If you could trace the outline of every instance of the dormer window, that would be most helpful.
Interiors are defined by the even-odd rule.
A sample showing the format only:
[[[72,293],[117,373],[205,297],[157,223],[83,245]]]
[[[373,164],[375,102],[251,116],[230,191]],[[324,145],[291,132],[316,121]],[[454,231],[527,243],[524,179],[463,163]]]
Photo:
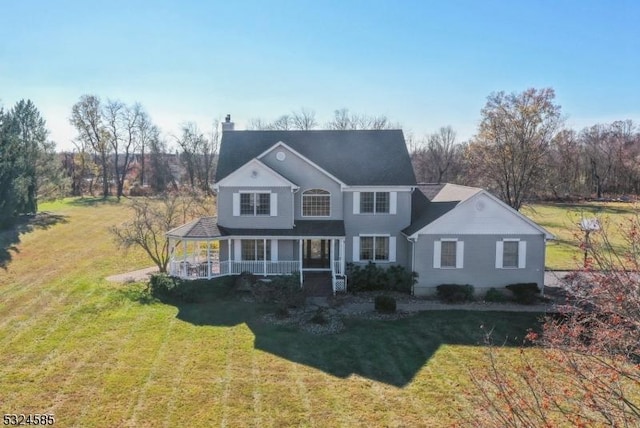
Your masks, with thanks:
[[[302,215],[306,217],[330,217],[330,192],[320,189],[311,189],[302,193]]]

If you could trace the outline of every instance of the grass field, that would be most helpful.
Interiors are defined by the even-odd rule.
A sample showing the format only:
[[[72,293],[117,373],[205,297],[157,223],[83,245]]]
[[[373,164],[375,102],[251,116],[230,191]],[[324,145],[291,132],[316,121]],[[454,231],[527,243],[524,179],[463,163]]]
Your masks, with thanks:
[[[588,202],[577,204],[540,204],[524,206],[521,212],[555,235],[556,239],[547,243],[546,269],[563,270],[569,270],[581,267],[583,262],[583,252],[580,248],[580,244],[585,237],[578,226],[581,219],[597,217],[602,225],[606,230],[615,250],[622,250],[624,246],[620,228],[627,218],[636,215],[638,207],[634,204],[624,203],[611,203]]]
[[[3,233],[0,278],[0,410],[4,413],[54,413],[58,426],[230,426],[448,426],[474,411],[462,392],[470,387],[470,372],[485,365],[480,326],[495,327],[496,339],[510,337],[511,343],[519,343],[526,329],[536,325],[537,314],[457,311],[430,312],[397,321],[348,320],[343,334],[317,337],[291,328],[260,323],[260,316],[269,309],[225,295],[206,303],[175,306],[141,298],[142,284],[114,284],[104,281],[106,276],[150,265],[139,251],[125,254],[115,248],[106,228],[126,219],[126,212],[120,204],[93,200],[69,200],[41,206],[50,213],[22,226],[14,233]],[[507,346],[499,351],[504,358],[518,358],[518,350]]]

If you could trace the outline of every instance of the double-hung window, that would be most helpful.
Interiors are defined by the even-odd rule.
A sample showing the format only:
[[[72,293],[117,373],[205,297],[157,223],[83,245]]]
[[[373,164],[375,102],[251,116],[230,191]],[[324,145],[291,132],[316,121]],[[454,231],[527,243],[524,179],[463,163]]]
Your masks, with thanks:
[[[241,240],[241,259],[244,261],[260,261],[265,259],[265,242],[260,239],[256,240]],[[271,241],[267,239],[266,244],[266,259],[271,261]]]
[[[360,213],[381,214],[390,212],[390,192],[360,192]]]
[[[463,268],[464,262],[464,242],[456,239],[443,239],[434,241],[434,253],[433,262],[434,268]]]
[[[353,261],[395,262],[396,256],[396,237],[385,235],[363,235],[354,237],[354,250]]]
[[[328,191],[320,189],[312,189],[305,191],[302,195],[302,215],[306,217],[326,217],[330,216],[330,194]]]
[[[496,242],[496,268],[501,269],[509,269],[526,268],[526,242],[518,239],[504,239]]]
[[[269,192],[261,193],[255,192],[257,193],[240,193],[240,215],[247,216],[257,216],[264,215],[266,216],[270,215],[271,195]]]

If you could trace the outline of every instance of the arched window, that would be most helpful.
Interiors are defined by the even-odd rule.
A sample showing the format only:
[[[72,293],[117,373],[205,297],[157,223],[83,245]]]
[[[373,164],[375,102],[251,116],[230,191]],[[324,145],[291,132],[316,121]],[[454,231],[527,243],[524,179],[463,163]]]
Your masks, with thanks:
[[[304,191],[302,195],[302,215],[310,217],[326,217],[330,216],[330,194],[328,191],[320,189],[309,189],[311,190]]]

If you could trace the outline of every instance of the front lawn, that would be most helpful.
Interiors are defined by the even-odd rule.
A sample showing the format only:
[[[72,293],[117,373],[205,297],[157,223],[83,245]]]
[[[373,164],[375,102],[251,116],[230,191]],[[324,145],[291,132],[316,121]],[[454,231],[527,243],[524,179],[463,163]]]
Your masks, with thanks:
[[[493,329],[499,344],[508,336],[507,344],[519,343],[528,328],[537,326],[537,314],[457,311],[427,312],[396,321],[345,320],[346,330],[338,335],[318,336],[301,332],[297,328],[265,324],[259,319],[269,308],[225,294],[204,303],[170,304],[147,299],[142,292],[143,284],[114,284],[104,281],[106,276],[150,265],[137,250],[125,255],[115,247],[106,227],[123,221],[127,213],[120,204],[71,200],[41,207],[56,216],[47,225],[35,226],[10,236],[14,250],[4,248],[7,270],[0,270],[0,406],[3,413],[54,413],[59,426],[418,426],[446,426],[460,420],[462,414],[473,411],[462,392],[471,386],[469,373],[485,366],[481,325]],[[506,346],[498,351],[505,359],[518,359],[519,349]]]

